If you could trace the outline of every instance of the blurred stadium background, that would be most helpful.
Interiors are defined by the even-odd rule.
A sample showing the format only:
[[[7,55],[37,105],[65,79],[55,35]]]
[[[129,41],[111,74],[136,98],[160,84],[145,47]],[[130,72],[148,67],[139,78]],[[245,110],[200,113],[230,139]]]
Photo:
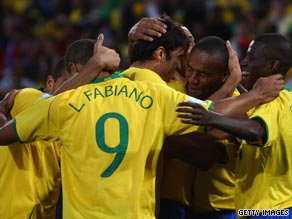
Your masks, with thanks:
[[[110,0],[106,1],[98,0],[1,0],[0,7],[1,16],[0,47],[0,97],[12,88],[35,87],[41,85],[59,57],[64,56],[65,48],[73,41],[80,38],[90,38],[95,39],[100,32],[105,34],[105,45],[117,50],[121,56],[122,60],[120,69],[128,67],[127,56],[127,33],[136,22],[143,17],[158,17],[161,13],[165,13],[189,28],[197,40],[208,35],[216,35],[230,41],[241,59],[254,35],[265,32],[277,32],[285,35],[292,40],[292,0],[286,0],[156,0]]]

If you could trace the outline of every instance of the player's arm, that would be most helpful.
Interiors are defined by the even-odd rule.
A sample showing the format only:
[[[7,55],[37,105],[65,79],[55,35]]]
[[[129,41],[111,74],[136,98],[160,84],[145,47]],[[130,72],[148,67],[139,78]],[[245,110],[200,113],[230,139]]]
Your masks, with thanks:
[[[262,124],[257,120],[242,119],[238,118],[234,118],[216,113],[211,111],[206,110],[205,108],[198,104],[189,102],[185,102],[180,104],[180,106],[186,106],[191,108],[182,108],[176,109],[179,113],[178,117],[182,118],[182,122],[186,124],[190,124],[202,126],[211,126],[217,128],[226,132],[236,137],[247,140],[247,141],[261,144],[261,142],[265,141],[266,135],[266,130]]]
[[[5,124],[5,125],[0,128],[0,146],[11,144],[17,142],[17,138],[16,134],[14,130],[14,120],[10,120],[10,121]]]
[[[253,89],[246,93],[240,95],[236,97],[232,97],[224,99],[214,102],[214,106],[212,110],[218,113],[231,116],[240,117],[244,115],[247,111],[256,106],[269,102],[273,100],[279,96],[279,92],[285,87],[285,82],[280,74],[276,74],[271,76],[258,79],[253,88]]]
[[[133,43],[137,41],[138,40],[153,41],[154,36],[155,37],[160,37],[162,33],[166,33],[166,25],[157,18],[148,18],[144,17],[131,28],[128,34],[128,57],[131,57],[131,52],[133,45]]]
[[[20,90],[18,90],[14,89],[5,95],[5,97],[1,100],[0,105],[0,126],[3,126],[7,121],[11,119],[10,112],[11,108],[12,109],[14,102],[16,96]]]
[[[103,71],[111,72],[112,73],[118,69],[120,62],[120,57],[118,53],[114,50],[103,46],[104,37],[103,34],[100,34],[95,44],[94,49],[94,53],[92,57],[88,61],[81,69],[80,72],[75,74],[70,78],[64,82],[62,86],[53,93],[53,95],[58,94],[67,90],[76,88],[82,85],[90,83],[93,80]]]
[[[280,74],[276,74],[278,75],[273,75],[269,77],[261,78],[256,82],[252,90],[248,92],[235,97],[226,98],[218,101],[215,101],[213,106],[212,111],[225,115],[236,117],[245,117],[247,111],[254,107],[271,101],[279,96],[279,92],[284,88],[285,82]],[[190,109],[184,108],[186,106],[192,107],[192,103],[183,102],[178,104],[179,108],[178,111],[180,112],[187,113],[191,114]]]
[[[235,50],[232,47],[229,41],[227,41],[226,44],[228,51],[229,55],[228,66],[229,76],[226,81],[222,86],[221,88],[211,95],[208,99],[213,100],[217,100],[225,98],[230,97],[232,96],[234,91],[238,85],[242,78],[242,75],[240,66],[237,54]]]
[[[240,82],[237,87],[237,89],[241,95],[242,94],[248,92],[245,88]]]
[[[169,157],[174,158],[180,159],[202,170],[206,170],[216,163],[220,161],[225,161],[227,158],[226,150],[217,142],[215,137],[214,137],[208,133],[189,133],[183,135],[171,136],[167,137],[164,143],[164,151]]]

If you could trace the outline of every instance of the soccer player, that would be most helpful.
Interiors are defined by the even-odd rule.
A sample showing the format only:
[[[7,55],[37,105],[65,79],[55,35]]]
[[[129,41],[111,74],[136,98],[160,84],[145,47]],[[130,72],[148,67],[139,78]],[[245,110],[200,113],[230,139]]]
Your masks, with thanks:
[[[291,112],[292,96],[290,90],[282,90],[276,99],[268,103],[259,106],[249,113],[250,120],[240,120],[206,112],[198,106],[194,106],[193,110],[186,110],[193,115],[188,116],[182,115],[186,123],[191,123],[199,125],[210,125],[221,129],[235,136],[245,139],[242,143],[238,155],[236,168],[235,199],[235,206],[237,210],[242,209],[260,209],[264,215],[265,211],[261,210],[274,210],[289,209],[286,211],[270,212],[269,218],[277,218],[279,212],[287,218],[292,218],[292,195],[291,191],[292,177],[291,165],[292,159],[291,143],[292,143],[291,125],[292,116]],[[241,64],[244,71],[248,72],[248,76],[243,79],[243,85],[249,90],[252,88],[259,77],[266,77],[280,72],[284,78],[292,63],[292,44],[287,38],[279,34],[272,33],[258,35],[250,44],[246,55]],[[253,129],[257,127],[253,135],[249,137],[246,133],[248,129]]]
[[[135,25],[130,31],[128,35],[130,46],[131,51],[130,54],[131,67],[123,72],[122,75],[136,81],[149,81],[169,86],[180,91],[185,91],[184,85],[173,80],[174,73],[178,73],[177,70],[181,72],[185,70],[183,61],[187,56],[194,43],[194,39],[190,33],[186,28],[183,29],[181,25],[173,21],[166,17],[162,17],[162,19],[150,18],[144,18]],[[180,160],[168,159],[161,153],[158,163],[158,169],[156,177],[156,188],[157,192],[156,196],[156,211],[159,212],[160,219],[172,217],[179,218],[184,218],[186,213],[186,206],[190,203],[190,199],[192,180],[190,180],[194,173],[193,167]],[[151,40],[143,40],[143,33],[153,29],[147,35],[155,33],[155,28],[159,30],[165,26],[167,27],[166,32],[162,32],[158,37],[154,36]],[[169,181],[161,186],[161,179],[163,183],[163,179],[165,175]],[[146,201],[155,199],[155,198],[144,195]],[[184,49],[177,55],[176,50],[180,47]],[[177,65],[171,65],[172,60],[176,60]],[[183,44],[189,39],[189,47]],[[154,182],[148,185],[150,190],[152,189]],[[177,175],[174,179],[170,179],[173,175]],[[173,174],[166,172],[170,169]],[[160,56],[167,57],[161,60]],[[212,147],[218,147],[216,144]],[[152,194],[148,192],[145,194]]]
[[[177,70],[178,69],[183,70],[181,63],[183,58],[188,51],[194,44],[193,38],[189,40],[189,44],[188,48],[183,43],[189,39],[185,29],[181,28],[181,25],[174,22],[168,18],[161,18],[163,19],[151,18],[144,18],[134,25],[129,32],[128,36],[129,42],[131,67],[121,74],[133,80],[144,81],[149,81],[169,86],[177,90],[185,92],[184,84],[178,81],[173,80],[174,75],[181,77]],[[185,214],[184,205],[178,202],[190,202],[186,200],[189,196],[187,191],[180,193],[178,198],[175,189],[179,186],[175,185],[173,188],[172,183],[167,184],[172,197],[174,195],[177,202],[171,202],[172,206],[168,207],[170,201],[163,199],[160,200],[161,196],[164,198],[160,191],[162,189],[160,185],[165,167],[164,166],[171,163],[164,159],[163,152],[160,156],[158,163],[157,173],[153,179],[156,179],[156,197],[148,197],[147,194],[153,195],[146,190],[145,202],[156,199],[156,213],[161,219],[169,217],[169,214]],[[167,58],[163,60],[159,61],[157,56],[159,50],[164,49],[163,53],[166,57],[169,52],[169,60],[176,60],[177,64],[169,67],[168,69],[160,68],[164,65],[169,65]],[[183,176],[188,175],[186,172],[193,172],[193,168],[188,166],[187,164],[180,165],[181,161],[174,161],[180,163],[177,165],[180,169],[179,173],[185,173],[178,179],[184,179]],[[180,47],[183,48],[179,56],[175,57],[171,54],[175,49]],[[155,32],[156,28],[160,31],[158,36],[154,36],[150,39],[146,38]],[[182,180],[179,182],[189,185],[192,181]],[[153,187],[154,181],[149,186],[149,191]],[[176,47],[172,48],[169,46],[174,45],[174,41],[176,43]],[[168,77],[163,77],[166,73],[167,70],[169,75]],[[174,35],[175,31],[179,30],[179,34]],[[142,37],[144,32],[147,33],[146,37]],[[138,45],[134,45],[134,43],[138,43]],[[185,171],[181,170],[184,168]],[[167,27],[167,29],[162,28]]]
[[[59,139],[62,144],[61,165],[63,189],[64,217],[69,218],[155,218],[151,201],[149,203],[141,202],[141,187],[152,182],[152,178],[149,174],[156,172],[155,163],[148,162],[159,155],[159,150],[165,137],[172,134],[179,134],[196,131],[201,127],[182,124],[174,111],[170,110],[175,108],[177,103],[181,101],[191,100],[208,108],[211,103],[207,101],[201,101],[178,92],[166,86],[152,83],[133,82],[127,79],[121,78],[115,74],[111,75],[107,72],[102,72],[94,82],[49,98],[20,114],[0,129],[0,144],[8,144],[18,140],[23,142],[42,139],[51,140]],[[87,43],[91,44],[91,51],[85,54],[92,54],[94,41],[82,40],[74,43],[67,49],[66,58],[72,52],[76,55],[85,52],[80,48],[90,48]],[[254,95],[251,95],[249,100],[242,100],[240,107],[246,106],[250,101],[254,103]],[[80,65],[65,58],[66,62],[71,63],[72,69]],[[226,104],[223,101],[213,105],[218,109]],[[150,177],[148,182],[145,174]],[[150,192],[154,195],[154,188]],[[262,99],[256,98],[257,102]],[[252,94],[257,94],[254,90]]]
[[[198,170],[193,180],[192,209],[195,215],[193,217],[202,219],[206,218],[210,219],[219,217],[224,218],[236,218],[234,202],[234,190],[235,178],[234,174],[235,170],[235,156],[239,146],[236,140],[234,139],[231,141],[225,140],[221,142],[223,147],[225,147],[228,155],[228,158],[223,162],[218,162],[206,171]],[[228,66],[228,49],[225,41],[218,37],[209,36],[204,38],[197,42],[191,53],[188,64],[189,68],[186,72],[186,77],[188,82],[187,86],[189,95],[201,99],[209,99],[210,96],[223,86],[229,75]],[[237,86],[241,78],[233,83],[233,88]],[[234,96],[238,96],[239,92],[234,89],[233,94]],[[205,145],[203,141],[201,145]]]
[[[199,45],[194,47],[191,58],[188,62],[190,76],[188,78],[188,82],[189,94],[195,97],[205,99],[208,97],[215,99],[219,99],[231,95],[241,78],[241,73],[237,59],[237,67],[231,63],[230,69],[233,74],[229,75],[228,68],[228,52],[224,41],[214,37],[210,37],[200,41]],[[194,174],[194,168],[185,163],[176,159],[169,159],[164,157],[164,162],[162,182],[160,189],[161,200],[159,218],[185,218],[187,213],[186,207],[191,201],[191,191]],[[233,192],[234,188],[234,173],[235,165],[233,157],[237,148],[233,143],[226,148],[230,150],[232,155],[229,162],[226,165],[218,164],[206,174],[204,185],[207,185],[208,190],[205,194],[201,187],[195,186],[195,190],[200,190],[200,199],[204,199],[200,206],[204,205],[204,210],[208,209],[205,215],[208,219],[214,213],[216,213],[236,216],[234,211],[224,211],[219,212],[215,211],[209,212],[215,209],[210,206],[213,205],[217,210],[219,205],[222,209],[227,209],[234,210]],[[164,26],[158,23],[158,19],[144,18],[133,27],[129,33],[129,39],[131,43],[140,38],[150,40],[152,44],[157,41],[155,36],[151,40],[147,38],[150,34],[157,33],[154,31],[160,31],[159,38],[164,34],[161,29]],[[221,157],[209,151],[198,148],[197,154],[189,155],[192,164],[196,166],[204,169],[208,168],[217,161]],[[151,75],[146,73],[140,77],[136,77],[137,74],[141,76],[141,72],[138,73],[136,68],[134,80],[152,80]],[[177,140],[172,140],[177,137],[171,137],[167,140],[167,144],[174,144],[174,142],[181,146],[182,142],[183,136],[179,136]],[[218,173],[218,169],[225,173],[224,177],[219,174],[213,176],[213,182],[209,179],[212,171]],[[227,187],[228,191],[224,197],[218,197]],[[205,148],[209,148],[206,144],[210,144],[205,135],[204,142],[206,143]],[[212,193],[212,197],[217,197],[209,201],[208,192]],[[148,68],[149,63],[143,61],[144,68]],[[214,91],[225,89],[223,97],[221,92],[216,92]],[[127,69],[127,76],[131,79],[131,75]],[[228,203],[222,204],[223,200],[228,199]],[[176,151],[174,157],[177,157],[180,152]],[[158,75],[163,74],[160,72],[156,72]],[[166,84],[161,79],[161,84]],[[131,49],[136,49],[132,45]],[[236,75],[239,71],[240,75]],[[155,82],[160,82],[156,79]],[[221,189],[218,190],[221,184]],[[228,89],[226,93],[226,86]],[[142,34],[145,33],[146,37]]]
[[[190,218],[217,218],[219,213],[221,217],[227,216],[231,219],[231,216],[236,217],[233,197],[234,185],[234,177],[235,165],[233,156],[225,157],[225,160],[210,156],[210,153],[203,153],[205,141],[200,141],[201,148],[198,148],[197,154],[192,155],[193,159],[196,160],[195,166],[199,168],[196,173],[187,177],[191,183],[193,191],[190,198],[193,210],[201,213]],[[238,72],[240,72],[238,60],[234,60],[234,52],[229,44],[228,44],[219,37],[209,36],[198,41],[191,51],[186,74],[188,94],[194,97],[202,99],[216,98],[220,100],[221,97],[215,94],[226,82],[230,75],[228,83],[235,93],[235,95],[240,95],[235,89],[241,78]],[[166,194],[172,193],[168,189],[168,185],[176,182],[170,181],[171,177],[174,179],[177,171],[173,173],[168,167],[165,171],[162,187],[162,191]],[[182,145],[185,140],[183,136],[171,136],[166,140],[166,144],[175,144]],[[220,144],[226,149],[228,155],[236,153],[237,147],[234,143],[226,143],[229,141],[225,141]],[[238,68],[235,76],[230,74],[228,68],[229,54],[230,52],[230,60],[229,64],[232,65],[232,61],[237,61]],[[233,210],[233,212],[219,211],[219,209],[225,209]],[[230,80],[231,77],[237,77],[237,80]],[[181,185],[181,191],[187,188]],[[234,70],[231,74],[235,74]]]
[[[60,169],[59,165],[60,151],[60,146],[58,142],[51,142],[40,141],[32,143],[19,145],[18,142],[5,147],[0,147],[0,173],[1,171],[0,183],[1,197],[0,218],[56,218],[56,210],[55,208],[58,198],[60,186]],[[8,108],[4,110],[4,102],[8,100],[3,100],[1,103],[4,115],[9,113],[9,117],[13,117],[30,106],[44,94],[42,91],[31,88],[26,88],[16,92],[12,92],[6,96],[10,101]],[[64,58],[60,59],[47,79],[47,88],[43,91],[54,92],[55,88],[69,78],[69,75],[65,68],[64,62]]]
[[[59,158],[60,146],[58,142],[51,142],[39,141],[28,144],[15,144],[0,148],[1,152],[0,166],[1,172],[0,182],[1,198],[0,218],[55,218],[55,207],[58,197],[58,192],[60,185],[60,175]],[[103,35],[101,35],[95,46],[94,53],[87,63],[80,71],[80,74],[76,74],[67,80],[70,75],[66,70],[63,58],[57,63],[52,72],[48,77],[46,83],[46,88],[41,91],[36,89],[28,88],[17,91],[13,91],[2,101],[0,106],[2,119],[11,116],[13,117],[28,108],[32,105],[55,93],[78,86],[85,81],[88,82],[93,75],[97,75],[103,68],[115,70],[118,67],[120,59],[118,54],[114,51],[106,48],[102,46],[103,39]]]
[[[141,188],[149,184],[153,185],[152,190],[148,190],[154,197],[154,180],[156,168],[155,160],[158,156],[164,139],[167,135],[196,131],[199,127],[191,126],[182,124],[173,110],[178,102],[192,99],[185,95],[165,86],[156,84],[132,82],[117,75],[104,72],[97,80],[92,83],[50,98],[37,105],[30,108],[30,110],[16,116],[15,121],[17,133],[7,133],[4,128],[0,138],[2,144],[4,139],[11,137],[15,142],[17,135],[20,141],[38,140],[42,139],[53,140],[59,139],[62,143],[61,164],[62,173],[64,217],[69,218],[154,218],[154,200],[142,201]],[[72,68],[76,68],[76,63],[68,59],[84,52],[81,48],[93,49],[94,41],[88,40],[81,40],[71,44],[66,53],[66,63],[72,63]],[[208,107],[211,103],[193,99],[198,102]],[[26,124],[25,120],[30,123]]]

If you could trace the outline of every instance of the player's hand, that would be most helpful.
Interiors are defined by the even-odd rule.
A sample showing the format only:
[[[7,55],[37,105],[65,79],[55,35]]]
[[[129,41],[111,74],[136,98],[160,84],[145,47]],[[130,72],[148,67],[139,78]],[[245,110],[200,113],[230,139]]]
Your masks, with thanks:
[[[178,108],[175,110],[179,113],[177,116],[182,119],[182,123],[189,124],[197,125],[201,126],[212,125],[214,120],[216,116],[216,114],[212,112],[207,110],[199,104],[190,102],[182,102],[178,104]]]
[[[160,37],[161,35],[162,34],[166,32],[166,30],[167,26],[157,18],[147,18],[145,17],[143,18],[131,28],[128,34],[128,39],[131,43],[132,42],[139,40],[139,39],[149,41],[153,41],[153,37]]]
[[[257,80],[253,87],[252,92],[255,92],[255,96],[256,94],[260,99],[261,100],[260,104],[263,104],[269,102],[273,100],[277,97],[279,96],[279,92],[285,87],[285,82],[281,74],[278,74],[267,77],[262,77]]]
[[[232,47],[230,42],[228,41],[227,40],[226,45],[228,50],[229,56],[228,65],[228,69],[230,74],[229,79],[230,80],[234,81],[234,84],[238,85],[239,83],[242,79],[242,74],[239,62],[237,53],[236,52]]]
[[[119,54],[114,50],[103,46],[104,39],[104,35],[102,34],[100,34],[94,46],[94,53],[92,58],[96,64],[97,68],[103,67],[101,68],[105,71],[107,71],[112,73],[115,71],[116,71],[119,66],[121,60]]]

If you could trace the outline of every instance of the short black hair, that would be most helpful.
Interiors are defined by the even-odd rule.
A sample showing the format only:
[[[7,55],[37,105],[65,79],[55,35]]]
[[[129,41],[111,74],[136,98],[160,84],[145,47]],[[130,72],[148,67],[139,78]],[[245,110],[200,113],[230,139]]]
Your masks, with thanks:
[[[193,48],[192,51],[197,50],[203,51],[216,57],[216,60],[218,60],[218,63],[220,67],[220,69],[218,69],[218,72],[228,71],[228,63],[229,55],[226,43],[222,38],[215,36],[207,36],[198,41]]]
[[[264,46],[262,52],[263,58],[267,61],[272,60],[274,59],[279,61],[279,66],[275,73],[280,73],[285,77],[289,69],[291,68],[292,64],[292,44],[290,40],[286,37],[283,35],[276,33],[265,33],[259,35],[255,37],[254,42],[257,43],[262,43]]]
[[[73,63],[85,65],[89,59],[93,56],[94,49],[94,45],[96,41],[91,39],[79,39],[81,40],[77,40],[70,44],[67,49],[65,55],[65,65],[68,72],[71,73],[70,63]]]
[[[136,61],[142,61],[142,62],[154,59],[153,55],[155,51],[159,46],[163,46],[165,48],[167,59],[170,59],[170,53],[180,47],[182,47],[185,51],[188,49],[189,45],[189,40],[188,38],[181,27],[181,24],[178,23],[174,21],[169,17],[167,15],[163,15],[161,19],[159,20],[162,21],[167,26],[167,30],[165,34],[164,32],[160,37],[154,37],[154,40],[151,42],[143,40],[137,40],[134,44],[132,49],[131,54],[130,62],[131,64]]]
[[[50,74],[55,81],[60,77],[61,77],[64,71],[66,71],[64,57],[61,57],[57,62],[53,68]]]

